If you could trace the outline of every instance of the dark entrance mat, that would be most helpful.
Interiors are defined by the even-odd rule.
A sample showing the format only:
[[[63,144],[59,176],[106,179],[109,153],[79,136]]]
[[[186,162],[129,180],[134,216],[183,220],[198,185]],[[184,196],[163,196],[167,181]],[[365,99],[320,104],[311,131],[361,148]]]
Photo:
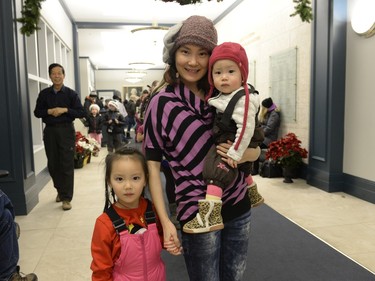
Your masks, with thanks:
[[[337,251],[317,238],[278,213],[265,204],[264,204],[252,210],[252,230],[249,248],[247,267],[244,280],[265,281],[263,280],[278,281],[375,281],[375,276],[370,272]]]
[[[244,276],[243,281],[375,281],[375,275],[351,260],[303,229],[281,215],[265,204],[257,207],[252,210],[252,229],[248,253],[247,269]],[[164,251],[163,256],[167,269],[167,281],[185,281],[189,280],[184,263],[183,256],[174,257]]]

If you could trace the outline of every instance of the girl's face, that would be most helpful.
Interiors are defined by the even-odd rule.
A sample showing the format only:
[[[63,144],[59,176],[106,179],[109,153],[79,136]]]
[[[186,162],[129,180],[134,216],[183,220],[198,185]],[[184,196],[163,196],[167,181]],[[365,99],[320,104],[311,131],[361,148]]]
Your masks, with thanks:
[[[207,73],[208,69],[209,54],[207,50],[195,45],[188,44],[182,46],[177,49],[175,57],[176,61],[176,68],[180,78],[183,83],[192,91],[196,90],[197,86],[197,82]]]
[[[114,111],[118,110],[117,109],[116,107],[111,104],[108,105],[109,110]]]
[[[93,115],[97,115],[98,114],[98,110],[96,108],[92,108],[91,112]]]
[[[118,160],[114,160],[112,164],[112,171],[110,176],[110,180],[109,184],[113,189],[117,197],[117,201],[116,205],[121,208],[132,209],[138,207],[140,197],[146,184],[146,176],[141,162],[137,159],[127,155],[120,157]]]
[[[212,70],[212,76],[215,87],[217,89],[224,94],[229,94],[241,87],[242,83],[242,77],[240,69],[234,61],[226,59],[222,59],[224,60],[219,60],[214,63]]]

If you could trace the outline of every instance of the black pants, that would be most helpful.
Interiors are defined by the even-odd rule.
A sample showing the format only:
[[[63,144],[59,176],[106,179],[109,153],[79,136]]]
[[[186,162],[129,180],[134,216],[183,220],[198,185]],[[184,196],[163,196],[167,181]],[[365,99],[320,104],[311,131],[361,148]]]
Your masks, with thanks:
[[[58,126],[46,126],[44,130],[44,137],[43,137],[47,159],[48,159],[48,169],[53,181],[54,186],[57,190],[59,196],[62,201],[71,201],[73,197],[74,181],[74,162],[75,140],[75,130],[73,124],[65,124]]]
[[[237,168],[233,168],[223,161],[221,156],[216,152],[216,148],[214,145],[209,151],[206,156],[203,171],[203,177],[206,183],[215,185],[223,189],[231,185],[238,175],[238,172],[241,171],[245,173],[245,178],[249,175],[251,170],[252,164],[251,162],[245,162],[238,165]]]

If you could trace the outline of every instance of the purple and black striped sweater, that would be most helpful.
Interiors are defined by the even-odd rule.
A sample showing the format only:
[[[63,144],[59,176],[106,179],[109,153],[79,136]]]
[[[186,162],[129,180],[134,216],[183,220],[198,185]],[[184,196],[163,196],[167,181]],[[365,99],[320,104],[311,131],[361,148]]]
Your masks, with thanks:
[[[213,144],[212,131],[214,109],[195,95],[181,83],[174,88],[169,86],[151,98],[144,118],[144,146],[146,159],[161,162],[163,156],[168,160],[175,180],[176,190],[176,199],[178,207],[178,219],[183,223],[193,218],[198,210],[198,200],[204,199],[207,188],[202,176],[205,156]],[[243,214],[250,209],[250,202],[247,195],[245,178],[243,173],[239,173],[239,177],[228,187],[223,190],[223,205],[222,214],[224,222]]]

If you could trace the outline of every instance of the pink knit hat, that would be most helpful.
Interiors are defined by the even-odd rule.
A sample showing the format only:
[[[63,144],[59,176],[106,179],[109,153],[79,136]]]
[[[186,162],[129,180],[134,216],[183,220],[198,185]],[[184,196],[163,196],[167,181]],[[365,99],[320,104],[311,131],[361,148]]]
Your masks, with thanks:
[[[241,72],[243,85],[245,93],[245,106],[242,130],[238,141],[235,145],[235,150],[237,150],[243,136],[248,114],[249,104],[250,101],[249,96],[249,91],[247,83],[248,73],[248,58],[245,50],[240,44],[232,42],[226,42],[221,44],[214,48],[209,60],[208,73],[208,78],[210,86],[210,89],[206,97],[206,101],[211,97],[214,90],[214,85],[212,77],[212,69],[214,64],[219,60],[223,60],[227,59],[236,62]]]
[[[163,61],[166,63],[170,63],[171,58],[179,47],[186,44],[191,44],[196,45],[202,47],[208,51],[211,52],[217,44],[217,32],[212,21],[204,16],[199,16],[195,15],[190,17],[181,23],[177,24],[170,29],[165,36],[164,40]]]

